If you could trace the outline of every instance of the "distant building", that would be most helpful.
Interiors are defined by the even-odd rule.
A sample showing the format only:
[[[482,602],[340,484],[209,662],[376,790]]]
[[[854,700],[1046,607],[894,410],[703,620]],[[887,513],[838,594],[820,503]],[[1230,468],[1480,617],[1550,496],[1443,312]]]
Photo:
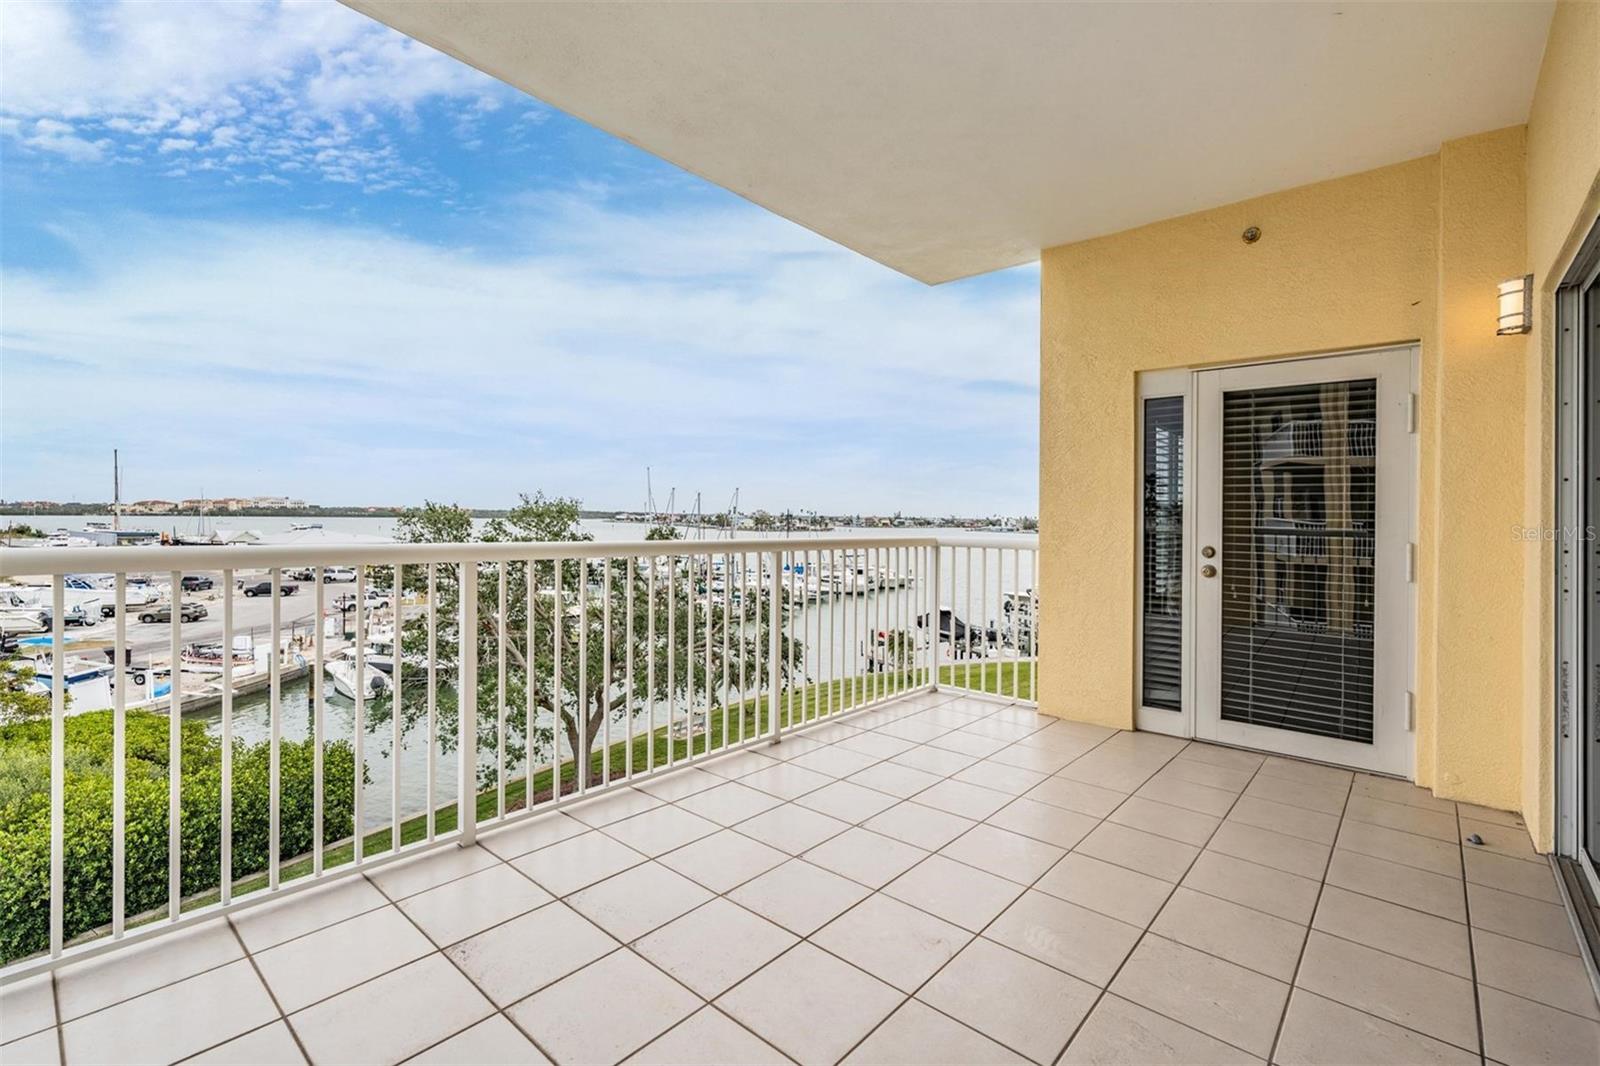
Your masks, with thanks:
[[[173,512],[178,509],[178,504],[172,501],[155,499],[136,501],[125,506],[124,510],[131,513],[148,513],[153,514]]]

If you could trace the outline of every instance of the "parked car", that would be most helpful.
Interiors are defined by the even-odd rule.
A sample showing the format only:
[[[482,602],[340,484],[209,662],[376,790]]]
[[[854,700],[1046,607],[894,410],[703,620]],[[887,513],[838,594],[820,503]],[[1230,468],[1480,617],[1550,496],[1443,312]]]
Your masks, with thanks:
[[[248,597],[261,596],[270,596],[272,592],[272,582],[268,579],[243,585],[242,590],[243,594]],[[298,591],[298,585],[283,583],[280,587],[280,595],[292,595]]]
[[[364,605],[367,610],[372,610],[386,608],[391,604],[390,596],[386,593],[370,591],[366,594]],[[336,597],[333,602],[334,607],[343,612],[347,612],[355,607],[358,599],[354,593],[346,593]]]
[[[355,569],[347,566],[328,566],[323,569],[323,577],[324,583],[339,583],[354,582],[357,577]]]
[[[290,579],[296,581],[315,581],[315,567],[302,567],[284,570],[285,576]]]
[[[172,605],[168,602],[143,609],[139,615],[139,621],[143,623],[170,622],[172,618]],[[201,603],[183,603],[180,612],[180,621],[184,622],[200,620],[208,615],[207,608]]]
[[[214,586],[213,579],[203,575],[184,575],[180,580],[181,589],[185,591],[211,590]]]

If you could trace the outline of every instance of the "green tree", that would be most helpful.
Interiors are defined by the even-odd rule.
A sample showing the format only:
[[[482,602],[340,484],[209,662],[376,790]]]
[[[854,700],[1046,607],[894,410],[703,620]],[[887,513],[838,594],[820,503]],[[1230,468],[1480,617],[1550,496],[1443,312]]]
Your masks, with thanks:
[[[530,757],[547,760],[558,745],[562,758],[573,757],[585,784],[599,783],[591,757],[610,724],[617,740],[631,715],[652,699],[698,708],[701,715],[721,706],[724,681],[732,693],[740,679],[757,691],[769,681],[765,652],[772,619],[768,598],[732,584],[731,572],[720,590],[704,556],[664,554],[656,558],[618,557],[484,563],[477,566],[477,731],[480,751],[498,752],[502,698],[506,718],[504,762],[509,773]],[[480,540],[486,543],[583,542],[592,539],[579,528],[579,501],[535,495],[485,525]],[[404,541],[432,543],[470,539],[471,516],[460,507],[430,503],[402,517],[398,529]],[[435,573],[437,656],[448,665],[458,662],[460,567],[440,566]],[[425,682],[420,670],[403,670],[399,704],[407,729],[426,713]],[[401,645],[409,661],[423,661],[428,653],[426,616],[404,622]],[[441,691],[437,706],[442,744],[454,749],[460,707],[455,696]],[[426,589],[426,568],[413,565],[403,575],[408,593]],[[372,707],[375,724],[387,719],[393,699],[384,698]],[[678,539],[673,527],[656,527],[650,538],[666,542]],[[786,672],[791,649],[785,635],[778,669]],[[492,784],[496,768],[479,766],[480,784]],[[504,691],[498,666],[503,649],[506,662]],[[500,614],[502,575],[506,610]]]
[[[48,716],[51,711],[51,695],[32,689],[37,674],[32,664],[18,659],[0,659],[0,724],[25,721]]]

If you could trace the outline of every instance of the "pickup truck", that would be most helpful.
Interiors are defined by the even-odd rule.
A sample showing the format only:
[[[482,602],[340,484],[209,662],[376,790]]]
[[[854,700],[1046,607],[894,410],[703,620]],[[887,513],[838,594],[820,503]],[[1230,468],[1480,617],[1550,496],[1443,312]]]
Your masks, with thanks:
[[[272,592],[272,583],[269,579],[255,582],[243,584],[241,591],[248,597],[261,596],[270,596]],[[298,590],[297,584],[280,584],[280,595],[294,595]]]

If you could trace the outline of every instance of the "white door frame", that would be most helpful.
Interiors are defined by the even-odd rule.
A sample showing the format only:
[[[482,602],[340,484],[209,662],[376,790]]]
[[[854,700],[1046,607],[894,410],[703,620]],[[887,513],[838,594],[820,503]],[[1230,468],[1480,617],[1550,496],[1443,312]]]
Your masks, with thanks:
[[[1213,368],[1146,372],[1139,376],[1135,439],[1142,440],[1144,399],[1167,396],[1184,396],[1183,698],[1181,712],[1141,706],[1143,633],[1135,634],[1135,727],[1415,778],[1414,705],[1417,612],[1415,574],[1419,456],[1416,419],[1420,363],[1419,345],[1406,345]],[[1387,635],[1376,645],[1374,742],[1371,746],[1264,727],[1222,722],[1217,712],[1220,689],[1220,629],[1213,620],[1220,616],[1220,581],[1201,581],[1199,574],[1202,521],[1210,521],[1213,534],[1220,528],[1220,491],[1212,491],[1208,502],[1199,484],[1203,466],[1216,471],[1220,462],[1220,434],[1214,434],[1205,458],[1198,452],[1207,426],[1220,426],[1221,395],[1227,388],[1355,378],[1378,380],[1379,437],[1389,453],[1379,481],[1378,528],[1399,547],[1377,560],[1376,587],[1380,589],[1375,632]],[[1143,453],[1135,489],[1140,492]],[[1135,592],[1142,602],[1142,579]]]

